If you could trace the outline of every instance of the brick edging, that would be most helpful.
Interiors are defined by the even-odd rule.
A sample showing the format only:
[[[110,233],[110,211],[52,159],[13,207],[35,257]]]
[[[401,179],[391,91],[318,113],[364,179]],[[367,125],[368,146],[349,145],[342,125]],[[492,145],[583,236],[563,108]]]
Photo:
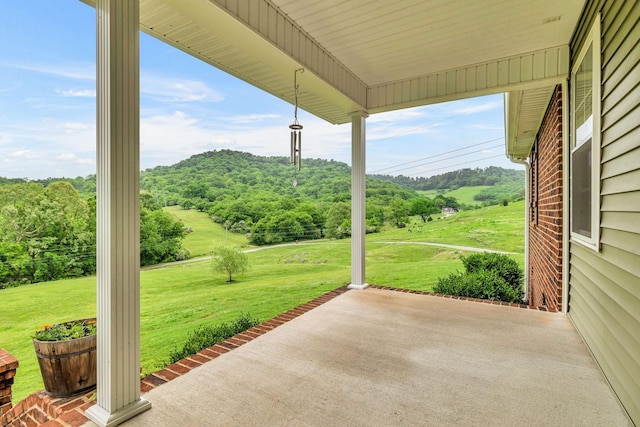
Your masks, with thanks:
[[[525,304],[511,303],[500,301],[476,298],[452,295],[429,292],[425,291],[413,290],[371,284],[370,288],[408,293],[424,295],[460,300],[496,305],[506,306],[548,312],[556,312],[555,310],[551,310],[543,306],[530,306]]]
[[[275,317],[252,327],[211,347],[204,349],[193,355],[187,357],[141,379],[140,384],[141,393],[145,393],[160,385],[172,380],[213,359],[261,336],[268,332],[325,303],[346,292],[349,288],[345,285],[322,295]],[[79,427],[87,422],[84,411],[95,404],[95,389],[87,393],[64,398],[54,398],[47,395],[45,391],[34,392],[16,405],[0,418],[2,427],[20,427],[24,425],[39,425],[47,427]]]
[[[3,415],[0,421],[3,427],[17,427],[37,425],[48,427],[76,427],[84,425],[88,420],[84,415],[84,411],[95,404],[94,398],[95,390],[90,391],[79,395],[61,398],[56,398],[50,397],[43,389],[30,395],[13,407],[11,411]]]

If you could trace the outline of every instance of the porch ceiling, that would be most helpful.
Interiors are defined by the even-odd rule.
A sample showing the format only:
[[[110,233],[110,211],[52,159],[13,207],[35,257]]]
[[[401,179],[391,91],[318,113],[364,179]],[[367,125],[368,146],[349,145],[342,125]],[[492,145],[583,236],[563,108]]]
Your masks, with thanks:
[[[477,0],[456,1],[446,0],[322,0],[140,0],[140,24],[143,31],[282,99],[293,102],[293,71],[303,66],[305,73],[299,76],[300,89],[299,102],[303,109],[333,123],[349,123],[351,113],[358,111],[373,113],[489,94],[551,87],[566,78],[568,67],[568,45],[585,0],[539,0],[531,1]],[[509,140],[515,145],[515,136],[533,129],[510,129]],[[541,111],[519,108],[519,112],[528,116],[541,116]],[[522,126],[530,121],[510,120]],[[81,0],[94,5],[96,0]]]

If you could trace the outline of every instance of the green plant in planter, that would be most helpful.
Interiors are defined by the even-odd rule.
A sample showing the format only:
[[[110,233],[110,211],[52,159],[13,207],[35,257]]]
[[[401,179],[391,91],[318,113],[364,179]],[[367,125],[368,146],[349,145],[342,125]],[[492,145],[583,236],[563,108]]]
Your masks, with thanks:
[[[96,334],[97,327],[95,319],[84,319],[66,322],[59,324],[46,324],[41,326],[39,330],[35,333],[34,338],[40,341],[63,341],[91,336]]]
[[[56,397],[65,397],[88,390],[95,387],[97,374],[97,350],[96,318],[71,321],[53,325],[49,324],[41,326],[33,338],[34,349],[37,357],[46,392],[50,395]]]

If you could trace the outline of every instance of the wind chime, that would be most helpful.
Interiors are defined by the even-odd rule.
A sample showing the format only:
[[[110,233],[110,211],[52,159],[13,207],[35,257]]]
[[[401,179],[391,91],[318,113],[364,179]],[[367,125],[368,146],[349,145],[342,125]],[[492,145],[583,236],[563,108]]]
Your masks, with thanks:
[[[301,169],[301,131],[304,127],[299,124],[297,116],[298,106],[298,92],[299,86],[297,83],[297,72],[303,73],[305,68],[301,68],[294,71],[294,100],[295,98],[294,120],[293,124],[289,125],[291,132],[290,138],[291,150],[291,154],[290,163],[297,167],[297,171],[292,182],[294,187],[298,186],[297,174]]]

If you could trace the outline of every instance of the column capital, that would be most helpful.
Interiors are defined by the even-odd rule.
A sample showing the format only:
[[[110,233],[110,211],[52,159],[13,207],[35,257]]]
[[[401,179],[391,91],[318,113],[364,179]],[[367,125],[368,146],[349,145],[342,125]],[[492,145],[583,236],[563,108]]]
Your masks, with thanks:
[[[353,118],[360,117],[364,118],[368,118],[369,116],[368,112],[361,110],[357,111],[355,111],[348,114]]]

